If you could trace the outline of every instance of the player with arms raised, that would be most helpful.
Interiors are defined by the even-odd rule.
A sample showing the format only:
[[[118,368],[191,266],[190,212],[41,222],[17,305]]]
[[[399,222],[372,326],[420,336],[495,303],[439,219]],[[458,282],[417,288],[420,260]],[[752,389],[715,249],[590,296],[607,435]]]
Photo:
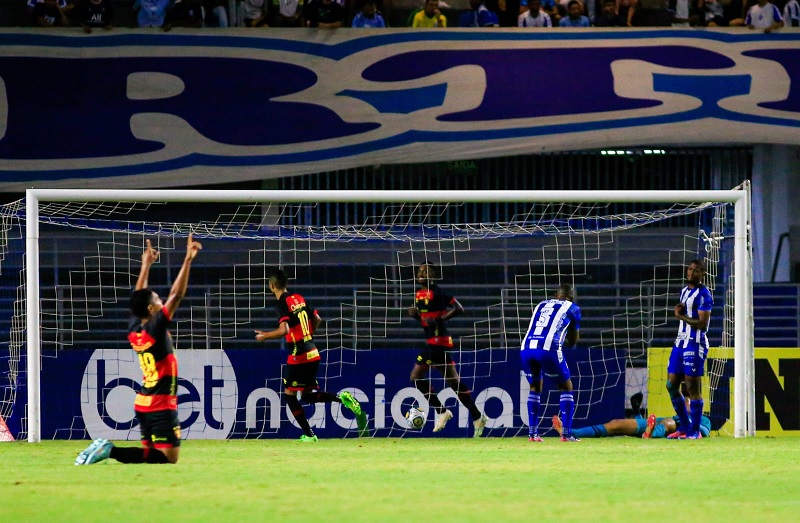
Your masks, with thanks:
[[[426,398],[431,406],[437,413],[436,420],[433,431],[438,432],[444,429],[446,424],[453,416],[452,412],[443,406],[426,375],[430,367],[436,369],[444,378],[448,386],[455,390],[460,401],[468,410],[473,420],[474,437],[480,437],[485,427],[487,419],[474,404],[469,388],[464,385],[456,369],[454,360],[449,352],[453,345],[453,340],[445,325],[446,321],[464,312],[464,308],[456,299],[445,292],[433,281],[437,276],[435,267],[429,264],[423,264],[418,267],[416,278],[420,287],[415,294],[415,304],[407,310],[408,315],[420,321],[426,337],[426,344],[416,358],[410,377],[415,386]]]
[[[701,439],[700,427],[704,403],[701,393],[702,378],[708,350],[708,342],[706,334],[710,319],[713,300],[710,290],[702,283],[706,273],[705,263],[697,258],[688,264],[686,271],[687,284],[680,292],[680,303],[674,307],[674,316],[680,320],[678,332],[668,363],[668,375],[666,387],[677,415],[680,420],[679,430],[669,435],[669,439]],[[687,410],[684,397],[681,393],[680,386],[684,379],[689,397],[689,413]]]
[[[303,431],[300,442],[314,442],[318,440],[311,427],[297,396],[299,391],[303,401],[309,404],[321,402],[327,403],[336,402],[341,403],[355,414],[360,436],[365,434],[367,422],[366,416],[357,400],[347,391],[341,392],[338,396],[321,390],[317,378],[317,373],[321,360],[320,353],[313,340],[313,335],[322,321],[317,311],[310,307],[303,296],[287,291],[288,278],[285,272],[275,268],[269,275],[269,287],[277,299],[276,310],[278,321],[278,327],[271,331],[256,330],[256,340],[261,341],[284,337],[289,351],[284,378],[284,397],[293,415]]]
[[[570,372],[562,352],[562,346],[573,346],[578,342],[581,316],[580,308],[573,303],[574,293],[571,285],[561,284],[552,299],[542,301],[536,306],[521,348],[521,359],[522,369],[530,385],[530,390],[527,402],[529,421],[529,441],[534,442],[543,442],[538,433],[542,385],[542,373],[557,380],[558,387],[561,391],[560,402],[560,419],[562,420],[561,441],[568,442],[581,441],[571,434],[574,409],[573,387]]]
[[[178,368],[171,335],[168,330],[179,304],[186,294],[191,264],[202,247],[189,233],[185,258],[166,301],[162,303],[160,296],[148,287],[150,267],[159,258],[159,252],[153,249],[150,240],[146,240],[146,247],[142,256],[142,264],[135,289],[130,298],[130,308],[133,315],[129,323],[128,341],[138,357],[143,374],[143,382],[134,402],[134,409],[140,425],[142,448],[132,448],[116,447],[106,439],[97,439],[76,457],[75,465],[89,465],[111,458],[123,463],[177,463],[180,449],[180,423],[177,412],[177,392]]]

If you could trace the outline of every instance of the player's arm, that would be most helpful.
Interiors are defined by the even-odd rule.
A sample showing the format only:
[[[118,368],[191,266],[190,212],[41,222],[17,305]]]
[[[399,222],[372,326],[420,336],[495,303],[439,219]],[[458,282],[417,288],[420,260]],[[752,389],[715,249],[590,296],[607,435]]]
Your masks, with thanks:
[[[450,304],[452,307],[442,316],[442,320],[446,321],[456,316],[460,315],[464,313],[464,308],[457,299],[453,298]]]
[[[565,342],[565,346],[570,347],[575,346],[579,340],[580,336],[579,329],[574,326],[575,325],[570,324],[567,328],[567,333]]]
[[[177,309],[180,302],[185,296],[188,286],[188,282],[191,264],[202,246],[199,242],[194,241],[191,232],[188,237],[186,254],[182,265],[177,277],[174,282],[164,306],[168,313],[169,317],[173,317],[174,313]]]
[[[151,265],[159,258],[159,252],[152,248],[151,240],[147,239],[145,249],[142,255],[142,263],[138,279],[136,285],[135,290],[139,290],[147,288],[148,286],[149,273]]]
[[[321,323],[323,321],[322,320],[319,314],[315,311],[310,321],[311,325],[311,332],[312,334],[316,333],[317,329]]]
[[[711,311],[709,310],[698,310],[698,318],[690,318],[685,313],[685,305],[681,303],[675,306],[674,311],[675,317],[689,325],[691,328],[706,331],[709,324]]]
[[[282,321],[276,329],[269,331],[255,330],[256,334],[255,338],[258,341],[264,341],[270,339],[278,339],[285,336],[289,333],[289,329],[288,322]],[[315,315],[316,319],[320,316]],[[319,321],[315,324],[318,325]],[[312,324],[314,323],[312,319]],[[316,325],[314,328],[316,329]]]

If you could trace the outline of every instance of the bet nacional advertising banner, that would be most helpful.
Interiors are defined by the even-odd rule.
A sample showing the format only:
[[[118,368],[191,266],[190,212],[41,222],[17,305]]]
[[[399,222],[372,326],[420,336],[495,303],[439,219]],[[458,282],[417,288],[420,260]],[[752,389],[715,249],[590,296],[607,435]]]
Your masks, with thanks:
[[[19,191],[32,187],[176,187],[210,181],[217,183],[253,180],[370,165],[464,160],[520,154],[633,146],[756,144],[800,144],[800,32],[789,28],[770,34],[744,30],[651,29],[522,31],[517,29],[432,31],[411,29],[312,31],[228,29],[221,31],[118,29],[106,34],[85,35],[79,30],[0,29],[0,191]]]
[[[760,436],[800,436],[800,348],[755,348],[755,388],[756,434]],[[711,403],[710,416],[714,430],[718,428],[724,433],[732,433],[734,408],[733,398],[734,370],[733,349],[710,348],[706,365],[706,375],[703,380],[703,396],[706,401],[706,411],[709,409],[708,397]],[[650,348],[648,354],[649,381],[648,386],[648,411],[659,416],[675,415],[668,395],[664,392],[667,376],[667,362],[672,348]],[[714,391],[710,391],[708,371],[712,367],[721,371],[721,376]],[[720,427],[715,426],[715,419],[723,416],[731,418],[727,424]]]
[[[296,438],[301,434],[281,398],[280,372],[287,353],[278,349],[178,350],[179,370],[179,413],[183,439],[268,438]],[[139,440],[139,432],[133,409],[133,400],[141,379],[139,364],[132,350],[91,350],[71,349],[59,351],[58,357],[43,357],[42,378],[42,435],[43,439],[84,438],[84,427],[90,438],[106,438],[116,440]],[[432,434],[432,412],[422,432],[406,431],[405,412],[423,398],[408,379],[417,349],[375,350],[358,353],[357,364],[335,365],[337,376],[320,382],[328,392],[351,391],[369,415],[371,434],[376,436],[431,437],[472,437],[472,424],[467,411],[460,405],[451,389],[442,389],[442,380],[433,380],[446,406],[453,411],[454,418],[440,434]],[[624,416],[624,354],[620,351],[592,349],[565,350],[576,390],[576,419],[593,424]],[[519,427],[526,427],[528,384],[520,372],[517,351],[510,350],[508,361],[477,364],[475,369],[492,368],[489,376],[464,380],[473,386],[473,397],[489,418],[486,437],[515,435]],[[323,438],[356,437],[356,426],[352,414],[337,403],[304,407],[316,434]],[[549,417],[557,413],[558,389],[546,380],[544,385],[551,393],[543,424],[549,426]],[[18,425],[17,414],[23,411],[24,391],[19,391],[13,427]],[[601,358],[607,374],[592,376],[592,369]]]

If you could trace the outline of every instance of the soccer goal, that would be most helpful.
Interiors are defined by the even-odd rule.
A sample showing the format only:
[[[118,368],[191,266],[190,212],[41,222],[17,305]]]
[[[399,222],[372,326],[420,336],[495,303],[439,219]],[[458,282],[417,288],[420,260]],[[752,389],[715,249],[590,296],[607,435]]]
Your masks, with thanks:
[[[560,282],[574,285],[583,316],[579,346],[566,352],[576,390],[575,427],[623,416],[627,398],[640,391],[650,412],[663,408],[666,357],[678,327],[672,314],[690,259],[705,258],[715,303],[709,337],[712,348],[703,391],[716,430],[742,437],[755,434],[754,403],[749,191],[747,186],[728,191],[336,191],[28,190],[25,201],[4,206],[0,250],[3,331],[0,341],[0,414],[12,431],[34,443],[44,438],[139,439],[132,401],[142,373],[126,340],[129,300],[147,238],[162,255],[150,274],[150,285],[164,297],[181,262],[188,233],[205,246],[193,266],[187,295],[175,316],[172,332],[179,361],[179,412],[185,439],[294,437],[299,434],[281,400],[283,343],[254,340],[254,329],[274,328],[277,320],[268,283],[269,269],[280,266],[290,275],[289,289],[303,295],[325,320],[314,338],[323,355],[319,385],[330,392],[351,391],[369,413],[371,437],[430,437],[433,418],[426,400],[409,380],[410,369],[425,340],[419,322],[406,315],[416,290],[415,269],[422,262],[437,266],[441,286],[462,303],[467,311],[449,323],[458,371],[489,420],[485,436],[527,435],[527,384],[519,369],[519,346],[535,303],[552,295]],[[310,421],[322,437],[354,437],[359,435],[351,416],[335,403],[306,406]],[[466,411],[434,371],[430,381],[455,417],[438,437],[464,436],[472,425]],[[545,382],[543,429],[559,408],[556,387]],[[413,407],[427,414],[419,429],[406,423],[405,414]]]

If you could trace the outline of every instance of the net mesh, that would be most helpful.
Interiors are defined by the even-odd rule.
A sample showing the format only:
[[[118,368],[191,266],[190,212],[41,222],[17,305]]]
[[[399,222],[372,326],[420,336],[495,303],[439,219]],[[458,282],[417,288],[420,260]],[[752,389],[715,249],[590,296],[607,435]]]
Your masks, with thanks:
[[[305,296],[326,321],[315,337],[324,359],[318,375],[321,387],[331,392],[351,391],[370,415],[371,436],[428,436],[435,418],[424,397],[407,378],[419,348],[425,343],[421,327],[406,314],[416,290],[415,269],[422,263],[437,265],[442,277],[438,283],[465,306],[467,312],[449,322],[458,372],[481,410],[487,413],[489,435],[514,436],[527,433],[527,384],[519,370],[519,346],[534,307],[564,282],[576,287],[583,316],[580,345],[569,360],[576,391],[575,426],[598,422],[611,411],[623,415],[623,402],[637,391],[644,394],[643,409],[648,406],[649,355],[654,347],[670,347],[677,325],[671,315],[688,259],[707,257],[709,285],[724,315],[714,316],[712,346],[731,347],[732,305],[726,295],[732,262],[729,250],[730,206],[706,201],[693,204],[544,203],[409,203],[203,204],[50,202],[40,205],[40,281],[43,372],[46,377],[63,365],[79,377],[43,391],[43,437],[139,439],[132,403],[141,370],[123,336],[127,328],[127,300],[136,281],[146,238],[162,254],[149,279],[163,297],[177,273],[188,233],[205,244],[193,268],[188,292],[171,329],[180,361],[179,408],[185,438],[280,437],[299,434],[281,400],[283,343],[258,344],[253,331],[277,325],[267,276],[271,267],[283,267],[290,276],[290,289]],[[0,350],[3,395],[0,411],[20,437],[25,435],[23,351],[25,342],[24,201],[1,207],[0,274],[3,278],[2,317],[9,323]],[[310,422],[321,433],[356,436],[354,417],[338,403],[306,406]],[[429,376],[443,403],[456,414],[445,436],[471,432],[470,416],[438,373]],[[540,431],[545,432],[558,408],[558,389],[546,382]],[[409,429],[403,416],[414,405],[427,414],[423,431]],[[709,364],[712,388],[725,382],[727,359]],[[49,405],[55,394],[75,395],[63,410]]]

